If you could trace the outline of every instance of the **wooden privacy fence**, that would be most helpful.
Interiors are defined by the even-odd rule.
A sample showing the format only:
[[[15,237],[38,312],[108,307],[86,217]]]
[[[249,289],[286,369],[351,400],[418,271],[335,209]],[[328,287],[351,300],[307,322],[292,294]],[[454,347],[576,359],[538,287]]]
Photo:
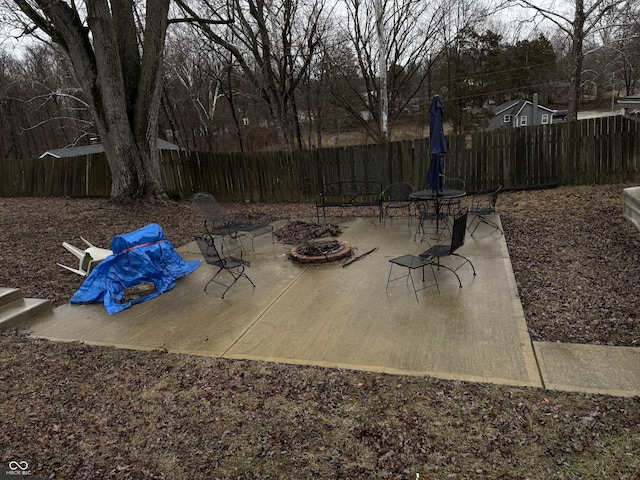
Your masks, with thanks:
[[[311,202],[322,189],[322,183],[356,180],[381,182],[385,185],[401,181],[410,182],[418,189],[426,188],[426,176],[429,160],[429,144],[427,139],[382,144],[292,152],[220,153],[202,152],[163,152],[162,174],[167,193],[173,197],[186,198],[199,191],[212,192],[220,201]],[[464,178],[468,191],[476,191],[498,183],[507,188],[601,183],[640,182],[640,123],[620,116],[613,116],[573,122],[448,136],[449,151],[445,158],[446,177]],[[108,196],[110,192],[110,175],[104,154],[60,159],[51,158],[0,162],[0,196]]]

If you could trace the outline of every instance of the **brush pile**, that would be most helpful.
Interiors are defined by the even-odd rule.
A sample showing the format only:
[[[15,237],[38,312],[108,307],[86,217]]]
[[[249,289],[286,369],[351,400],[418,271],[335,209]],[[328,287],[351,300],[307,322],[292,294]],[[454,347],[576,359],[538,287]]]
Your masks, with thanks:
[[[319,224],[298,220],[294,220],[277,229],[274,233],[278,240],[286,244],[295,245],[302,245],[316,239],[331,237],[337,237],[342,234],[342,230],[340,226],[335,224]]]

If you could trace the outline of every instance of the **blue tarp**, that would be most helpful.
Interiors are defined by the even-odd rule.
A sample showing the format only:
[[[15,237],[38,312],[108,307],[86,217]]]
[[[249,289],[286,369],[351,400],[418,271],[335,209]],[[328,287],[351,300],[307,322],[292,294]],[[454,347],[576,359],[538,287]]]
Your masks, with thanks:
[[[71,299],[72,304],[103,302],[109,314],[117,313],[133,305],[153,298],[173,288],[178,278],[193,272],[200,264],[200,260],[187,262],[182,259],[171,243],[167,241],[162,228],[156,224],[150,224],[136,231],[114,237],[112,244],[113,253],[94,268],[80,288]],[[125,301],[125,289],[136,286],[150,281],[156,287],[154,292],[142,298]]]

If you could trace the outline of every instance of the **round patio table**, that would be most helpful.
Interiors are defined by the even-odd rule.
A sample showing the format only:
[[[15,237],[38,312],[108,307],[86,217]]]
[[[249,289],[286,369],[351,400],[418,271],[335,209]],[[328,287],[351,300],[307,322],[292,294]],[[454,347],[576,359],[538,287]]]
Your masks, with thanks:
[[[441,205],[444,200],[448,201],[454,199],[463,197],[466,195],[466,191],[457,189],[444,189],[438,192],[435,192],[431,190],[423,190],[412,192],[410,195],[410,199],[418,201],[430,201],[434,203],[434,208],[436,216],[436,232],[439,232],[439,222]]]
[[[439,192],[435,192],[431,190],[423,190],[412,192],[410,195],[410,197],[416,200],[430,200],[437,201],[446,199],[450,199],[464,197],[467,191],[455,189],[444,189]]]

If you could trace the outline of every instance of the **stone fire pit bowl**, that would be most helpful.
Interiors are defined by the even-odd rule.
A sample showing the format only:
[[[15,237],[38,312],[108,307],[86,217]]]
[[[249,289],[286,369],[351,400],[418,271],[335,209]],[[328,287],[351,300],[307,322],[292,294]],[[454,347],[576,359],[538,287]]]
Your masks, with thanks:
[[[317,240],[312,242],[308,242],[303,245],[298,245],[291,250],[291,257],[293,261],[305,264],[314,264],[335,262],[348,257],[353,253],[351,247],[347,242],[340,240]],[[309,249],[310,245],[314,248]],[[313,251],[314,254],[308,253]]]

